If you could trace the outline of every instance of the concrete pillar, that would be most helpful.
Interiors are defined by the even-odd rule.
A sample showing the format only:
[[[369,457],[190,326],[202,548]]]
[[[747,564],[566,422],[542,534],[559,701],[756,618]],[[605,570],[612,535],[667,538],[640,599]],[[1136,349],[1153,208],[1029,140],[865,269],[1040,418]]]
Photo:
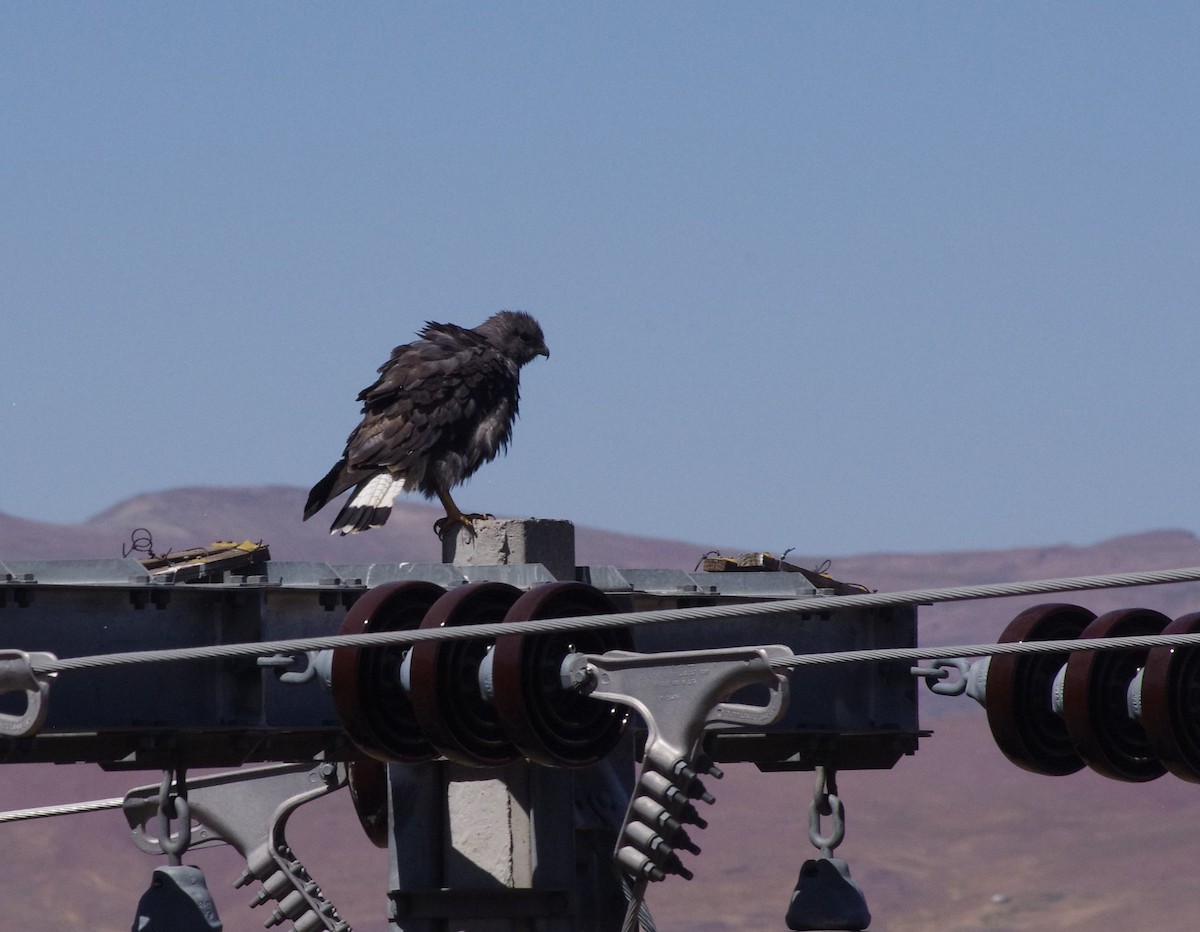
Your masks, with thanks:
[[[587,842],[577,847],[577,811],[592,808],[596,779],[564,770],[533,766],[522,761],[499,769],[465,767],[443,761],[419,765],[390,765],[391,811],[391,927],[394,932],[590,932],[620,928],[621,906],[615,879],[606,864],[613,842],[601,843],[598,867],[594,825],[588,825]],[[473,535],[463,529],[443,541],[444,560],[460,565],[496,565],[542,563],[558,580],[575,578],[574,533],[571,522],[531,519],[478,521]],[[588,799],[584,804],[576,798],[577,785]],[[588,888],[576,889],[582,877]]]
[[[575,580],[575,553],[574,524],[564,520],[530,518],[526,519],[488,519],[475,521],[474,533],[462,526],[442,539],[443,563],[474,566],[492,565],[542,564],[557,580]]]

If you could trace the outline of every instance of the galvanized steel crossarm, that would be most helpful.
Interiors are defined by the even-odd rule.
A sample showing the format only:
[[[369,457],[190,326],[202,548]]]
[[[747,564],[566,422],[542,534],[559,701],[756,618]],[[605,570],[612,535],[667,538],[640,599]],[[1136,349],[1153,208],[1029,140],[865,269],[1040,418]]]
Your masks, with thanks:
[[[325,650],[341,647],[366,647],[493,637],[514,633],[535,634],[589,629],[624,628],[665,622],[711,620],[778,614],[830,613],[842,610],[935,603],[1112,588],[1200,581],[1200,567],[1151,571],[879,593],[811,597],[715,606],[706,606],[528,621],[372,633],[115,653],[36,661],[32,665],[36,673],[45,674],[132,664],[208,660]],[[917,648],[893,652],[906,655],[882,659],[932,659],[973,655],[970,647],[947,649]],[[851,662],[881,659],[858,651],[806,657],[847,658],[788,662],[791,667],[812,663]],[[977,654],[992,653],[991,649],[979,649]],[[976,645],[977,649],[1002,645]]]

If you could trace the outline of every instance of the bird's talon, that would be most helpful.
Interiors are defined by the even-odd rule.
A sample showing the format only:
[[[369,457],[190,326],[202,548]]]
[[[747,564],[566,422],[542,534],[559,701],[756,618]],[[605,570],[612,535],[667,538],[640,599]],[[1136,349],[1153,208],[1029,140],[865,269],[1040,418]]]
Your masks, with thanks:
[[[447,530],[455,529],[459,526],[464,527],[473,538],[476,532],[474,525],[474,521],[494,519],[494,515],[489,514],[473,513],[468,514],[458,513],[449,515],[437,520],[434,524],[434,530],[439,539],[444,539]]]

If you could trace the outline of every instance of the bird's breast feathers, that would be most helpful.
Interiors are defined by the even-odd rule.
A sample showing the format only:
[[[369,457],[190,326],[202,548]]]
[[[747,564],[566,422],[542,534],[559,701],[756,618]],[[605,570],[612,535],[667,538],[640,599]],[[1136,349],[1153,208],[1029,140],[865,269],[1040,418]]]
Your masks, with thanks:
[[[489,460],[495,456],[499,449],[507,444],[511,434],[516,412],[515,405],[505,401],[485,413],[474,429],[470,448],[482,452],[483,458]]]

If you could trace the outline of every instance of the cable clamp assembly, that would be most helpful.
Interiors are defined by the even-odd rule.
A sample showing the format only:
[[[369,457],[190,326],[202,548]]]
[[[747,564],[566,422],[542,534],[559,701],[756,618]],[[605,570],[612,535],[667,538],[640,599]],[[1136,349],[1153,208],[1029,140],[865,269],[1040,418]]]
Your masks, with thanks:
[[[694,854],[699,852],[681,825],[688,822],[701,828],[706,824],[690,801],[714,802],[698,778],[703,773],[719,779],[722,772],[699,751],[703,732],[710,728],[768,725],[777,721],[786,711],[787,679],[771,667],[774,660],[793,655],[790,647],[774,645],[754,648],[731,648],[644,654],[614,649],[601,655],[572,654],[564,658],[561,672],[564,687],[580,689],[585,695],[630,706],[644,718],[649,733],[638,777],[614,856],[619,867],[639,885],[663,879],[668,872],[690,878],[691,874],[674,851],[679,847]],[[767,703],[756,705],[723,701],[746,686],[767,687]]]

